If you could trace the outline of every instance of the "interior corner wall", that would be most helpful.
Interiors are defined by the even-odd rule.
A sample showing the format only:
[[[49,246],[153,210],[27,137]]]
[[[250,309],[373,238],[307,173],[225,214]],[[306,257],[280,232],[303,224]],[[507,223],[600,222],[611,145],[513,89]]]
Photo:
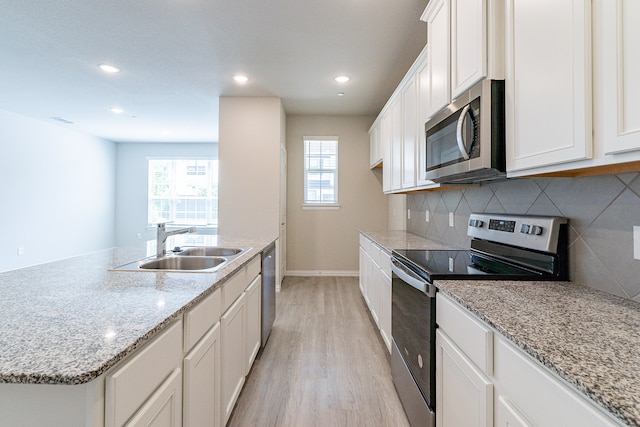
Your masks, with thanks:
[[[150,228],[148,222],[148,157],[179,157],[190,158],[207,157],[218,158],[217,143],[118,143],[116,166],[117,171],[116,184],[115,231],[115,245],[121,247],[133,247],[138,246],[156,238],[156,228]],[[207,232],[200,228],[199,234]]]
[[[283,111],[280,98],[271,97],[221,97],[219,107],[219,220],[218,233],[222,235],[272,237],[277,238],[279,231],[280,181],[280,157],[282,117]]]
[[[287,274],[354,274],[358,272],[359,254],[359,230],[387,230],[387,198],[383,193],[379,173],[369,169],[369,137],[368,130],[375,117],[365,116],[322,116],[288,115],[287,123]],[[338,190],[339,210],[303,210],[304,169],[303,165],[304,147],[303,136],[339,136],[338,163],[339,167]]]
[[[73,125],[66,127],[32,119],[12,113],[0,111],[0,144],[2,148],[0,159],[0,198],[2,205],[0,212],[0,222],[3,228],[2,244],[0,248],[0,272],[74,256],[101,249],[112,247],[114,242],[115,168],[116,147],[113,142],[72,131]]]

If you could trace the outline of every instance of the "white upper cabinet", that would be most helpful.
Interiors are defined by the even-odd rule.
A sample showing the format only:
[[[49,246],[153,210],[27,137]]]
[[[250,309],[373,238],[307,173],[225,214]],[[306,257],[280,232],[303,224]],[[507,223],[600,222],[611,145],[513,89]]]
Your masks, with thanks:
[[[381,143],[381,122],[377,120],[370,131],[370,168],[374,168],[379,166],[382,162],[383,159]]]
[[[503,0],[431,0],[420,19],[427,22],[427,34],[429,46],[428,61],[424,85],[427,93],[426,110],[427,119],[432,116],[483,78],[504,79],[504,66],[503,21],[504,9]]]
[[[601,58],[600,79],[602,98],[602,133],[605,154],[620,153],[640,149],[640,2],[636,0],[599,0],[596,18],[601,25],[601,45],[597,45]]]
[[[391,191],[392,161],[392,152],[391,129],[391,115],[389,110],[382,112],[382,117],[380,120],[380,140],[383,156],[383,192],[387,193]]]
[[[450,20],[451,16],[450,11],[450,0],[431,0],[423,14],[421,19],[427,23],[428,54],[427,79],[427,91],[428,95],[426,99],[427,116],[430,117],[451,102],[450,66]]]
[[[506,0],[505,64],[506,96],[506,143],[507,171],[509,172],[590,158],[592,154],[591,63],[591,2],[580,0]]]
[[[392,102],[390,109],[391,121],[390,119],[391,129],[391,191],[400,190],[402,187],[402,155],[403,139],[403,125],[402,96],[397,96]]]
[[[402,141],[402,154],[403,158],[402,165],[402,189],[409,189],[416,186],[416,153],[418,138],[418,105],[417,80],[417,74],[409,80],[402,91],[402,108],[403,112]]]
[[[473,85],[487,75],[487,0],[451,0],[451,94],[454,99]]]

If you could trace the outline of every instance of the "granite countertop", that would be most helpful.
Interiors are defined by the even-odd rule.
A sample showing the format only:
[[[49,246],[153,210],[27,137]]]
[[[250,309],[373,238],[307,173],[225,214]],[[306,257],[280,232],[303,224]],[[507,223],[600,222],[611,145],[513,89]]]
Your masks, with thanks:
[[[440,291],[450,296],[493,328],[623,422],[633,426],[640,426],[640,304],[635,302],[601,292],[574,282],[487,281],[442,280],[434,282]],[[395,249],[439,249],[439,244],[409,233],[401,232],[362,232],[389,251]]]
[[[3,318],[0,324],[0,383],[65,384],[81,384],[93,380],[143,344],[151,337],[197,303],[271,243],[275,239],[193,235],[195,237],[175,236],[167,241],[168,248],[178,245],[191,245],[195,238],[199,245],[213,245],[252,248],[216,272],[142,272],[108,271],[112,268],[155,254],[155,243],[145,248],[114,248],[36,266],[0,273],[0,309]]]
[[[435,250],[460,249],[450,245],[445,245],[405,231],[359,231],[364,235],[374,241],[389,253],[394,249],[424,249]]]
[[[443,281],[434,282],[440,291],[450,296],[496,330],[608,411],[629,425],[640,426],[640,323],[640,304],[598,291],[576,283],[566,282],[469,281]]]

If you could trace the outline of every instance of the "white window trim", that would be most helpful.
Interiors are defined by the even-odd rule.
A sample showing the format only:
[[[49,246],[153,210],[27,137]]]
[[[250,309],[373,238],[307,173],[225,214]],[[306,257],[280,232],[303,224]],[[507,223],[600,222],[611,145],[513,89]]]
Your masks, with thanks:
[[[181,155],[177,156],[165,155],[160,156],[145,156],[147,169],[146,173],[148,181],[149,173],[149,160],[212,160],[219,161],[218,156],[197,156]],[[196,225],[198,229],[217,232],[219,224],[209,223],[210,222]],[[169,223],[166,229],[179,228],[187,226],[191,226],[191,224]],[[153,230],[157,229],[157,223],[149,223],[148,212],[148,206],[147,209],[147,221],[146,230]],[[149,195],[147,189],[147,205]]]
[[[338,146],[338,151],[336,155],[335,191],[336,195],[336,201],[329,203],[307,203],[303,202],[302,207],[303,210],[338,210],[342,207],[339,203],[339,166],[340,162],[339,157],[339,149],[340,145],[338,136],[303,136],[303,162],[306,160],[304,147],[305,141],[318,141],[335,140]],[[306,171],[303,164],[303,191],[306,191]],[[303,193],[303,201],[305,196]]]

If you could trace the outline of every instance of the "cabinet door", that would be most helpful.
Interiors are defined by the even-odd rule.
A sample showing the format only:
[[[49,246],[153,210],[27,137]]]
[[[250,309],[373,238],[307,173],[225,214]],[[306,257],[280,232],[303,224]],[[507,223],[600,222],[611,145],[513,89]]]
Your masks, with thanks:
[[[506,151],[508,172],[569,162],[592,157],[591,91],[591,2],[582,0],[558,0],[542,2],[538,0],[507,0],[506,15]],[[539,23],[544,23],[542,32]]]
[[[246,316],[246,356],[245,375],[248,374],[260,348],[261,342],[261,280],[262,276],[258,275],[251,284],[247,287],[246,294],[246,306],[245,310]]]
[[[381,147],[383,154],[383,192],[390,192],[392,187],[392,152],[391,129],[391,115],[389,110],[384,112],[381,121]]]
[[[464,355],[441,331],[437,330],[436,337],[436,397],[436,424],[440,427],[487,427],[493,425],[493,385]]]
[[[398,95],[392,102],[390,107],[391,121],[391,143],[392,147],[391,154],[391,191],[400,190],[402,187],[402,149],[403,143],[402,139],[403,135],[403,121],[402,100],[402,96]]]
[[[183,426],[188,427],[198,427],[203,426],[216,427],[220,425],[220,325],[219,322],[211,329],[184,359],[183,409]]]
[[[244,292],[225,313],[221,319],[221,357],[222,397],[223,425],[226,425],[234,407],[236,401],[244,384],[245,376],[245,297]]]
[[[429,103],[430,99],[429,90],[429,78],[428,61],[425,61],[418,69],[417,73],[418,95],[418,129],[417,148],[416,152],[417,158],[415,163],[417,168],[416,175],[417,185],[422,187],[425,186],[435,186],[436,184],[432,181],[424,178],[427,166],[426,161],[426,141],[425,124],[429,118]]]
[[[496,427],[533,427],[519,411],[515,409],[509,401],[503,396],[499,396],[496,408]]]
[[[180,369],[176,368],[173,373],[169,376],[149,399],[145,403],[137,413],[126,424],[127,427],[180,427],[182,424],[182,398],[181,394],[182,386],[182,373]]]
[[[407,84],[402,92],[403,114],[402,120],[403,124],[402,139],[402,154],[403,158],[402,165],[402,188],[405,189],[416,187],[416,156],[418,124],[418,105],[417,82],[417,74]]]
[[[380,138],[381,128],[379,120],[371,130],[370,137],[370,167],[373,168],[379,165],[382,160],[382,155],[380,147]]]
[[[427,67],[428,81],[427,114],[430,117],[450,103],[451,99],[450,82],[450,0],[431,0],[428,5],[422,18],[427,24],[428,54],[428,63]]]
[[[487,76],[487,0],[451,0],[451,97],[455,98],[467,90],[475,83]]]
[[[597,12],[599,16],[595,17],[601,25],[600,40],[597,44],[601,73],[597,82],[601,87],[603,105],[601,110],[603,131],[604,149],[606,154],[618,153],[640,149],[640,24],[640,2],[636,0],[600,0]]]

